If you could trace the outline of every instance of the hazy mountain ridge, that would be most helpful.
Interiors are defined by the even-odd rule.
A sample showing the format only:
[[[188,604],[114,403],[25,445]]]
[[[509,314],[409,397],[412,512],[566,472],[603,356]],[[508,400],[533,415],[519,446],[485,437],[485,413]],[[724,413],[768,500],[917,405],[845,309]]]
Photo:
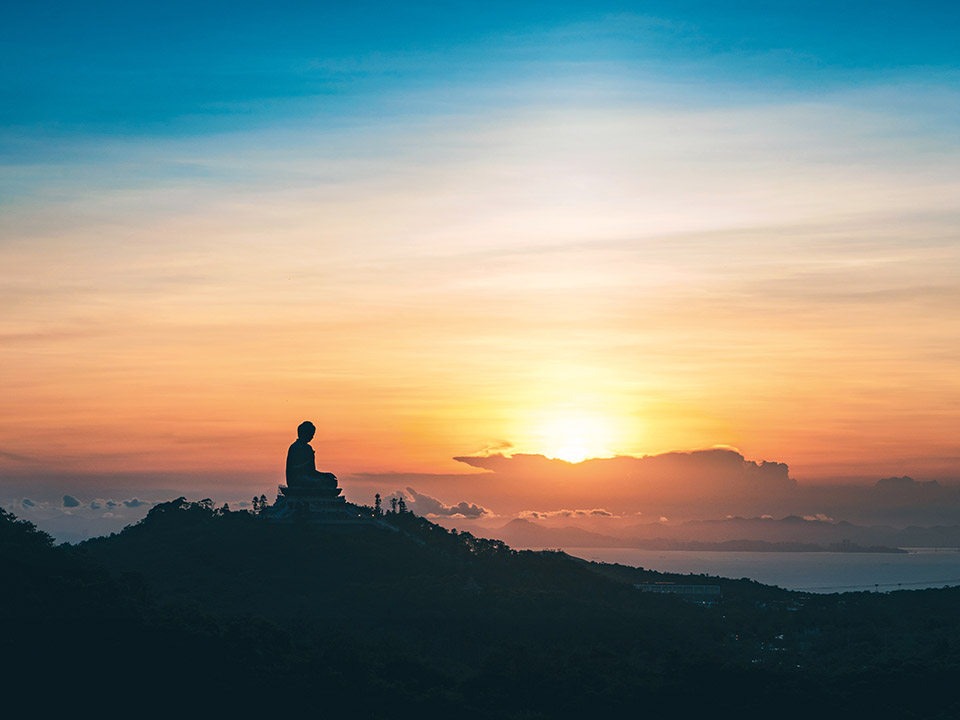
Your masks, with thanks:
[[[956,547],[951,531],[916,532],[912,529],[960,526],[960,490],[955,484],[933,480],[919,481],[907,476],[881,478],[868,486],[821,486],[791,485],[782,483],[783,463],[753,462],[727,449],[700,453],[669,453],[649,467],[677,468],[665,477],[675,479],[678,498],[670,498],[670,485],[630,473],[638,458],[620,457],[615,464],[597,465],[592,461],[576,464],[535,456],[520,456],[519,473],[508,458],[498,456],[491,472],[475,475],[411,475],[400,473],[356,477],[350,497],[368,492],[367,499],[372,502],[374,487],[386,498],[404,495],[413,511],[448,526],[487,531],[513,517],[539,520],[570,518],[577,527],[604,535],[625,536],[624,529],[633,518],[641,536],[652,539],[639,518],[669,517],[669,527],[694,520],[717,521],[725,516],[746,518],[795,516],[833,518],[861,527],[911,529],[904,540],[878,530],[860,538],[750,537],[691,537],[679,539],[717,542],[732,539],[761,539],[771,542],[835,543],[848,539],[860,545]],[[103,495],[41,495],[39,487],[19,487],[19,496],[0,499],[1,505],[31,520],[62,541],[76,542],[119,530],[142,517],[149,505],[170,500],[185,491],[142,490],[133,498],[119,490]],[[249,496],[234,487],[229,495],[214,491],[206,494],[235,508],[249,507]],[[553,491],[558,486],[576,489],[581,496],[568,504]],[[585,473],[588,468],[601,473],[604,467],[618,468],[618,474],[607,476]],[[688,481],[711,490],[705,494],[688,493]],[[740,473],[755,481],[745,497],[738,489],[745,489]],[[509,499],[532,482],[521,504]],[[623,484],[614,498],[610,494],[612,480]],[[380,482],[389,482],[394,492],[384,490]],[[559,504],[543,506],[546,497]]]
[[[422,493],[446,499],[448,507],[464,501],[506,518],[549,515],[563,508],[603,509],[614,517],[642,514],[651,518],[667,517],[674,521],[719,519],[727,516],[780,518],[790,515],[841,519],[863,526],[960,526],[960,479],[917,480],[907,475],[879,478],[867,483],[801,483],[792,477],[786,463],[746,459],[742,453],[725,447],[708,450],[666,453],[642,457],[626,456],[589,459],[576,463],[530,454],[467,456],[454,458],[468,466],[488,471],[482,474],[438,477],[394,475],[366,477],[362,481],[400,481]]]
[[[953,548],[960,547],[960,525],[898,528],[887,526],[864,526],[845,521],[834,522],[827,520],[789,515],[782,518],[731,518],[720,520],[696,520],[674,525],[659,523],[638,524],[624,533],[632,539],[662,537],[711,542],[746,539],[774,542],[805,542],[827,544],[849,542],[862,545],[885,545],[893,547],[938,547]]]
[[[851,523],[788,516],[783,518],[734,518],[712,521],[693,521],[672,525],[664,523],[642,523],[604,533],[590,531],[574,525],[559,527],[541,525],[527,519],[515,519],[498,528],[476,531],[487,537],[497,538],[517,547],[616,547],[653,549],[781,551],[894,552],[896,548],[924,547],[929,548],[960,548],[960,526],[895,528],[886,526],[858,526]]]

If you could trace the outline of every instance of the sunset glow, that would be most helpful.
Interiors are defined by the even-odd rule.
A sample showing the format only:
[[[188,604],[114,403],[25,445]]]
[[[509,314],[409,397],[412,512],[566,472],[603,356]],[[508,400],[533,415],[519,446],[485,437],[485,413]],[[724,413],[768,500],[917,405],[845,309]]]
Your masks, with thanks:
[[[418,39],[383,47],[372,37],[348,48],[316,39],[329,25],[315,17],[288,28],[269,71],[253,70],[234,42],[203,52],[214,15],[168,30],[184,34],[181,67],[166,69],[168,55],[126,45],[92,63],[82,83],[39,69],[15,88],[34,87],[38,99],[8,107],[2,172],[0,473],[14,480],[155,473],[171,483],[273,483],[294,429],[304,418],[316,421],[319,462],[337,474],[465,472],[454,456],[529,453],[569,461],[735,445],[749,459],[784,462],[801,482],[861,483],[892,474],[945,479],[956,475],[960,248],[957,242],[960,147],[952,121],[959,100],[943,45],[910,46],[945,74],[903,67],[884,73],[857,50],[806,65],[783,57],[814,58],[827,50],[780,31],[795,24],[748,12],[768,46],[744,45],[706,4],[701,19],[724,51],[700,46],[706,29],[669,19],[672,5],[661,6],[664,17],[541,8],[546,15],[512,21],[510,33],[478,16],[451,35],[449,20],[414,24]],[[138,106],[116,71],[131,56],[160,84]],[[73,67],[84,46],[50,44],[56,68]],[[207,87],[201,103],[177,83]],[[21,37],[14,52],[34,53]],[[261,77],[288,78],[261,88]]]
[[[600,418],[574,412],[560,410],[557,415],[547,420],[541,432],[542,444],[536,451],[550,457],[561,459],[573,463],[578,463],[590,457],[604,457],[612,454],[609,446],[612,439],[610,426]]]

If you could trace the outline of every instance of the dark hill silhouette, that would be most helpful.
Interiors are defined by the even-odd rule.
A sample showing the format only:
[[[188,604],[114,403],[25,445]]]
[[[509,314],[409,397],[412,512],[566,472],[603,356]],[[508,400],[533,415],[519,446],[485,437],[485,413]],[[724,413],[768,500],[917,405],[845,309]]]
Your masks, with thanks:
[[[426,611],[424,633],[434,625],[434,613],[448,613],[442,608],[460,605],[489,607],[510,594],[523,593],[553,597],[561,595],[579,598],[619,595],[636,601],[632,586],[612,582],[595,572],[592,565],[560,553],[515,552],[503,542],[453,532],[410,513],[388,513],[382,518],[392,531],[376,525],[354,526],[273,523],[244,512],[222,514],[210,507],[179,500],[155,506],[143,521],[119,534],[83,542],[84,551],[110,567],[142,574],[167,602],[198,602],[216,612],[255,613],[300,631],[323,631],[348,622],[368,623],[378,616],[393,624],[393,608],[407,604],[406,624],[417,622],[411,613]],[[779,591],[748,582],[725,581],[731,593],[747,597]],[[633,571],[631,582],[658,581],[682,578],[646,571]],[[479,587],[483,601],[476,600],[475,589]]]
[[[0,519],[0,555],[5,580],[0,609],[6,619],[4,654],[14,660],[3,677],[6,705],[25,700],[63,711],[108,686],[110,703],[194,715],[204,712],[346,714],[352,717],[564,718],[659,713],[673,716],[760,716],[774,708],[780,718],[861,716],[954,717],[960,708],[952,684],[960,665],[960,623],[955,612],[960,590],[808,597],[744,581],[661,575],[633,568],[580,561],[560,553],[515,552],[502,543],[451,532],[409,513],[387,513],[381,525],[329,526],[272,523],[248,514],[180,500],[155,507],[144,521],[118,534],[74,546],[54,546],[48,537],[4,512]],[[720,607],[704,608],[675,597],[636,592],[633,583],[667,581],[720,583],[724,594]]]

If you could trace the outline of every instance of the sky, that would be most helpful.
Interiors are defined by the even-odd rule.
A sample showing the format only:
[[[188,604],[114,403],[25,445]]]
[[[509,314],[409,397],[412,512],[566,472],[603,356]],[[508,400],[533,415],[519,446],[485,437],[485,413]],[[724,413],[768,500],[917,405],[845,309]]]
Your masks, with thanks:
[[[357,481],[353,498],[392,487],[392,475],[434,477],[430,487],[446,504],[472,500],[487,474],[457,457],[527,454],[567,460],[733,447],[749,462],[784,462],[798,484],[867,484],[892,475],[950,482],[960,476],[960,232],[960,52],[956,44],[960,7],[948,2],[678,2],[635,3],[15,3],[0,27],[0,485],[0,495],[131,502],[138,492],[188,488],[203,494],[275,486],[297,423],[313,420],[319,466]],[[549,480],[521,478],[532,498],[551,490]],[[458,481],[445,496],[441,480],[467,473],[474,484]]]

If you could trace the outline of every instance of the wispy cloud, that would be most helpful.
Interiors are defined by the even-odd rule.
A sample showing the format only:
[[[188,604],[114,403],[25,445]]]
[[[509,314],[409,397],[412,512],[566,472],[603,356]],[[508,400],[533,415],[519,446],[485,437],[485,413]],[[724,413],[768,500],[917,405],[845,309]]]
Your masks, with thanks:
[[[602,508],[595,508],[591,509],[563,509],[546,511],[524,510],[517,514],[521,518],[540,519],[567,518],[575,518],[579,519],[590,518],[610,518],[617,517],[615,514]]]

